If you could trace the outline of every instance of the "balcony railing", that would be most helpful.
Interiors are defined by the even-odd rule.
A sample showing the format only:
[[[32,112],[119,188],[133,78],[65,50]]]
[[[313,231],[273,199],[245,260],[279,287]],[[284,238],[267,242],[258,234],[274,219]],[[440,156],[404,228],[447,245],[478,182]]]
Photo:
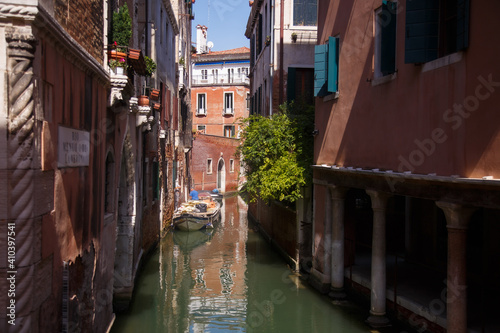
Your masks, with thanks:
[[[250,85],[250,79],[244,74],[227,75],[227,74],[223,75],[221,74],[217,75],[213,75],[209,74],[210,75],[192,75],[192,85],[226,85],[239,84]]]

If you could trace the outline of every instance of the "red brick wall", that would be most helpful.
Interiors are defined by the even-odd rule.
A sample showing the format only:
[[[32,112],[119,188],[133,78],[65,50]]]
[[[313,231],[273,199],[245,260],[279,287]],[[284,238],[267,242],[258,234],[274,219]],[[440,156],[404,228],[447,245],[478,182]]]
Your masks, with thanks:
[[[224,125],[235,125],[235,134],[237,134],[239,127],[238,123],[240,118],[246,118],[249,114],[246,98],[249,91],[248,87],[242,86],[212,86],[208,87],[192,87],[191,91],[192,101],[193,123],[193,129],[196,130],[198,125],[206,125],[206,134],[224,136]],[[234,115],[227,116],[223,116],[224,92],[233,92],[234,111]],[[200,93],[206,93],[206,115],[202,116],[196,115],[198,99],[197,96]]]
[[[102,64],[103,58],[103,0],[54,0],[54,16],[59,23],[68,33],[74,39],[88,52],[98,61]]]
[[[268,205],[260,201],[249,205],[249,212],[252,216],[261,226],[273,241],[280,247],[292,258],[296,258],[297,231],[296,212],[288,208],[281,204],[273,202]]]
[[[235,155],[235,149],[239,144],[239,140],[235,139],[208,135],[198,134],[193,141],[192,158],[192,176],[197,190],[211,190],[217,187],[217,168],[220,158],[223,158],[225,166],[225,181],[226,185],[225,192],[237,190],[238,184],[238,173],[240,169],[240,164],[239,160]],[[212,158],[212,173],[207,173],[207,159]],[[234,172],[230,172],[230,159],[234,159]]]

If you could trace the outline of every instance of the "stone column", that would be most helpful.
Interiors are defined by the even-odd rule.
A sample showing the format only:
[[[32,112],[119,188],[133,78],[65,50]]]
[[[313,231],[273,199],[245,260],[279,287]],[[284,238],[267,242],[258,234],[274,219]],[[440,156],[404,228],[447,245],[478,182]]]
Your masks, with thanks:
[[[372,252],[371,277],[371,303],[370,312],[371,316],[367,320],[368,324],[374,327],[383,327],[389,325],[389,319],[385,316],[386,312],[386,211],[387,201],[390,195],[385,193],[371,190],[366,190],[367,194],[371,197],[373,216]]]
[[[344,205],[346,189],[338,186],[329,186],[331,202],[331,226],[332,230],[331,259],[331,290],[329,296],[335,299],[342,299],[346,297],[344,290],[344,250],[345,246],[344,241]]]
[[[466,233],[469,220],[475,209],[448,202],[436,202],[437,206],[442,209],[446,217],[448,233],[448,252],[447,275],[447,333],[467,333],[467,302],[466,279]]]

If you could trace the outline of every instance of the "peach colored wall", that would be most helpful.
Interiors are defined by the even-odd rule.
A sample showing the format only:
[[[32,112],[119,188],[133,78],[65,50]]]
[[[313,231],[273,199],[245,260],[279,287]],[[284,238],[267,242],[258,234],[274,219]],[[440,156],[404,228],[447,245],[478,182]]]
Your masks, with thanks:
[[[315,163],[368,168],[390,169],[396,171],[410,171],[420,174],[434,173],[445,176],[456,175],[473,178],[487,176],[500,177],[500,140],[498,106],[500,102],[500,68],[497,63],[500,52],[500,36],[497,32],[500,27],[495,15],[500,9],[500,3],[489,1],[471,3],[469,47],[463,54],[463,59],[456,63],[422,73],[423,65],[404,64],[405,1],[397,2],[401,11],[397,19],[397,77],[392,81],[374,86],[368,81],[372,79],[373,43],[373,21],[374,11],[380,4],[379,0],[358,2],[319,1],[318,42],[323,43],[331,36],[340,36],[339,78],[339,99],[325,102],[320,98],[316,98],[316,127],[320,131],[315,141]],[[455,103],[475,111],[465,111],[465,117],[452,112]],[[484,85],[484,81],[493,81],[490,85]]]

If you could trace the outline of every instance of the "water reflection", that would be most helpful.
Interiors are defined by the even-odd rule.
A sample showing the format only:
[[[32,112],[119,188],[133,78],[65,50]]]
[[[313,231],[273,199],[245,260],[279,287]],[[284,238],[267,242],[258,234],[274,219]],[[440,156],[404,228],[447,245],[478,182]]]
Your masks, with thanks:
[[[268,245],[257,232],[248,227],[246,216],[246,206],[239,197],[225,198],[220,223],[212,230],[193,232],[172,232],[163,239],[157,251],[144,267],[139,279],[130,311],[119,315],[113,328],[113,332],[278,332],[370,332],[363,322],[367,313],[334,306],[331,301],[312,290],[287,268],[283,261]]]

